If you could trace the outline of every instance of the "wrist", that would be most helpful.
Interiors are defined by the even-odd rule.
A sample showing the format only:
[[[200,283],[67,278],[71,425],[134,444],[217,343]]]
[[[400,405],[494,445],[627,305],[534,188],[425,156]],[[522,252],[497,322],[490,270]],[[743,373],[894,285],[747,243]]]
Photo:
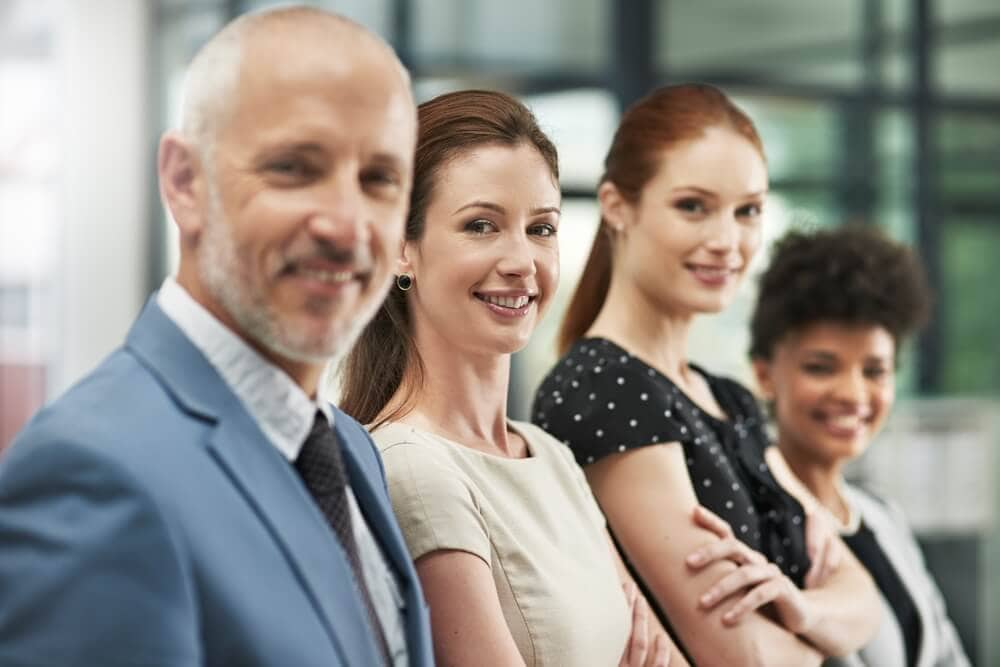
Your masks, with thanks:
[[[810,596],[807,591],[802,591],[802,600],[801,613],[799,617],[800,622],[797,628],[788,628],[795,634],[808,640],[817,628],[822,626],[822,614],[820,608]]]

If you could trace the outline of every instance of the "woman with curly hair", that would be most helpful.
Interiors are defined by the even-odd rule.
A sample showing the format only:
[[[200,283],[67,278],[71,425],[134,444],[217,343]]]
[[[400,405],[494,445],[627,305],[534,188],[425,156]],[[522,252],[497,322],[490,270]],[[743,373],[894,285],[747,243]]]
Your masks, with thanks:
[[[936,586],[925,567],[918,547],[897,506],[844,481],[843,465],[862,454],[885,421],[893,403],[897,354],[902,341],[926,319],[930,295],[916,254],[872,228],[848,226],[834,230],[789,233],[776,244],[769,268],[763,275],[753,318],[751,356],[759,385],[771,405],[777,429],[777,449],[816,502],[833,517],[845,542],[875,579],[883,598],[883,623],[875,639],[852,658],[855,664],[889,667],[969,664]]]

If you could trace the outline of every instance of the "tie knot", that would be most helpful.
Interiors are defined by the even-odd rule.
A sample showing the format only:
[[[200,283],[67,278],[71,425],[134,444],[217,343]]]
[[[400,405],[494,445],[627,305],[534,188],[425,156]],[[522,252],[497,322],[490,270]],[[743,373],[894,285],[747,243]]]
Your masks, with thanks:
[[[324,414],[318,410],[312,427],[295,462],[295,467],[311,492],[315,495],[324,495],[343,492],[346,486],[346,474],[339,443]]]

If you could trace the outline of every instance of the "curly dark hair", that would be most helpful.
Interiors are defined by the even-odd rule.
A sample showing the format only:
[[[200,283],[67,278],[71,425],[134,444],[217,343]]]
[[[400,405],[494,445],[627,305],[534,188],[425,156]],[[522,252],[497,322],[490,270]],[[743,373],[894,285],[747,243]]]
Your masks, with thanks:
[[[924,324],[929,314],[931,297],[923,267],[916,253],[910,248],[889,238],[876,228],[870,226],[849,225],[838,228],[813,231],[792,231],[777,241],[773,247],[770,265],[760,278],[758,295],[751,323],[751,358],[769,359],[777,343],[789,333],[819,321],[882,326],[891,334],[898,347],[905,337]]]

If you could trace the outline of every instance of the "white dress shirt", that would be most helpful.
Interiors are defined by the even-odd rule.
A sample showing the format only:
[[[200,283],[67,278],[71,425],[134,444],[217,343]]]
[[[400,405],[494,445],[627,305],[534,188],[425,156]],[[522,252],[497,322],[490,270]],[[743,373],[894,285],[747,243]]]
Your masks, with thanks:
[[[157,296],[158,305],[204,355],[243,404],[268,439],[290,463],[294,463],[311,429],[318,408],[333,425],[333,413],[325,401],[311,399],[285,372],[268,361],[197,302],[171,276],[164,281]],[[346,492],[364,577],[393,661],[393,667],[407,667],[408,661],[403,613],[404,603],[399,584],[367,524],[349,484]]]

